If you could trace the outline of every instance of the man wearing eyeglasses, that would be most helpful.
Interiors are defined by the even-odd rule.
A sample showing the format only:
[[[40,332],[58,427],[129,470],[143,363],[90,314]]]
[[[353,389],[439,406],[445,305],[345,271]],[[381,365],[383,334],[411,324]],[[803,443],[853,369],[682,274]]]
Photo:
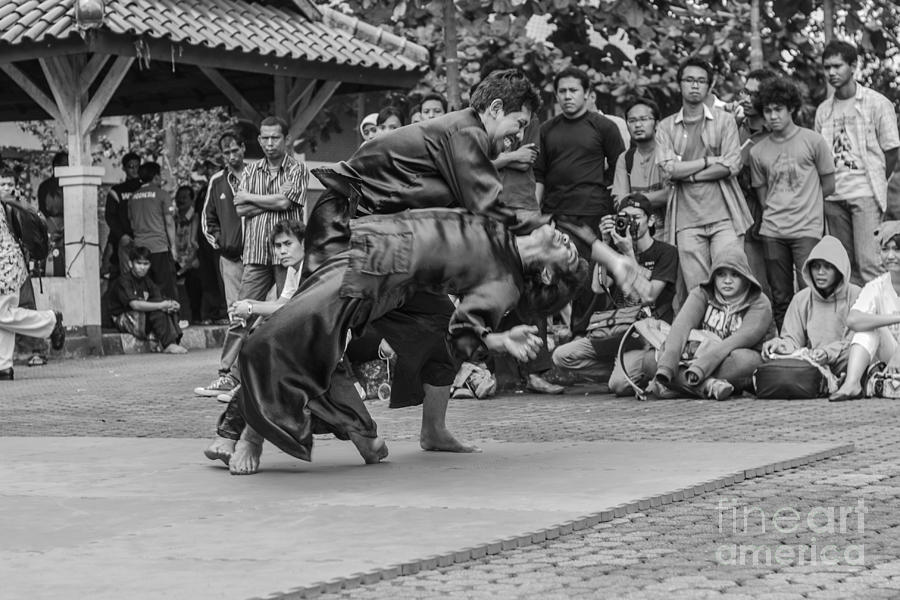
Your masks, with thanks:
[[[722,110],[704,105],[715,75],[710,64],[698,57],[691,57],[681,64],[677,72],[682,98],[682,109],[660,122],[656,136],[658,165],[672,185],[667,205],[669,242],[677,245],[685,286],[690,290],[708,279],[712,258],[730,246],[743,243],[743,236],[754,222],[736,180],[741,166],[739,136],[734,116]]]
[[[657,231],[662,233],[664,220],[662,219],[669,193],[669,189],[656,162],[656,129],[660,115],[658,106],[654,101],[639,97],[626,107],[626,122],[633,145],[618,157],[612,189],[612,195],[618,209],[623,198],[633,193],[643,194],[651,203]]]

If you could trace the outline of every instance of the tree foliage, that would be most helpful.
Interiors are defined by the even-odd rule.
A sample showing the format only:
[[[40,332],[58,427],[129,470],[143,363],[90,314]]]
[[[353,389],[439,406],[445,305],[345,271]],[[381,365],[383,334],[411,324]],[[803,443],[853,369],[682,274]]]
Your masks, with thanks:
[[[570,63],[587,69],[594,82],[602,109],[613,110],[634,95],[650,95],[668,112],[678,104],[675,74],[678,63],[689,55],[700,55],[713,63],[720,75],[715,92],[726,101],[750,66],[749,0],[455,0],[462,90],[478,82],[483,72],[501,66],[521,67],[550,98],[553,72]],[[824,40],[822,0],[762,0],[761,5],[761,35],[765,63],[796,78],[805,89],[809,101],[815,103],[824,98],[827,88],[820,67],[820,55]],[[896,102],[900,102],[895,63],[900,32],[900,9],[890,0],[835,0],[838,7],[835,26],[836,36],[856,42],[864,54],[862,79]],[[433,60],[420,86],[444,92],[445,84],[442,0],[342,0],[335,6],[373,23],[385,23],[393,31],[429,48]],[[542,16],[555,29],[545,43],[535,42],[526,35],[526,26],[533,15]],[[591,33],[597,34],[603,42],[591,44]]]

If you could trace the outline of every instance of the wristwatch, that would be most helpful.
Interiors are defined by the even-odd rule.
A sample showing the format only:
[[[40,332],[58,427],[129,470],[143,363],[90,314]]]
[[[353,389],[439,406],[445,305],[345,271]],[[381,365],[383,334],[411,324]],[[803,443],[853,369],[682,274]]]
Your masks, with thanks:
[[[246,316],[252,316],[253,312],[253,306],[251,302],[247,301],[248,311],[248,315]]]

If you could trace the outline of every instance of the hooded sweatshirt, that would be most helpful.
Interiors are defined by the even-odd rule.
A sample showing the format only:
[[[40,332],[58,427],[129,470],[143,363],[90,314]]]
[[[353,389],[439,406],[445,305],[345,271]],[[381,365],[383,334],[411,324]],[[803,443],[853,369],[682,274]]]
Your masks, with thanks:
[[[781,337],[796,350],[803,348],[820,349],[826,351],[828,363],[833,362],[850,343],[853,332],[847,327],[846,320],[850,309],[855,302],[861,289],[850,281],[851,266],[849,257],[844,247],[836,237],[825,236],[812,250],[802,268],[802,274],[807,286],[793,297],[787,310],[782,328]],[[834,266],[841,275],[841,279],[832,293],[826,298],[815,288],[810,273],[809,264],[815,260],[823,260]]]
[[[708,378],[731,352],[740,348],[759,349],[763,341],[774,328],[771,305],[751,271],[746,257],[740,247],[728,247],[715,259],[708,280],[692,290],[673,322],[670,333],[663,346],[657,369],[657,376],[671,382],[677,369],[683,349],[693,328],[715,333],[722,341],[703,344],[695,356],[690,368],[702,381]],[[718,299],[715,288],[715,271],[721,268],[729,268],[740,274],[748,283],[748,290],[736,303],[725,304]]]

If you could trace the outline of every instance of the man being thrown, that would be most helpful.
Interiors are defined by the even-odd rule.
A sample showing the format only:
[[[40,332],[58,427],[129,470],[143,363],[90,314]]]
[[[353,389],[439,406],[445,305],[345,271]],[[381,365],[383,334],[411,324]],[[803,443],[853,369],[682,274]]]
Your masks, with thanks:
[[[763,356],[786,355],[804,348],[810,349],[810,357],[819,364],[829,367],[834,375],[838,376],[846,370],[852,332],[847,328],[847,320],[850,307],[854,305],[861,289],[850,282],[851,272],[850,260],[847,251],[837,238],[826,235],[811,251],[802,268],[802,275],[808,286],[797,293],[790,302],[785,315],[780,337],[773,339],[763,344]]]
[[[354,442],[367,464],[381,461],[388,451],[362,401],[353,393],[336,393],[331,380],[343,352],[348,329],[358,332],[424,290],[442,294],[452,290],[461,298],[445,331],[433,332],[427,323],[407,333],[418,335],[424,347],[449,335],[449,346],[457,360],[466,359],[483,346],[490,350],[506,352],[523,361],[533,357],[540,343],[535,327],[524,325],[499,334],[492,330],[506,311],[525,302],[525,310],[548,315],[565,304],[587,270],[572,241],[549,224],[536,228],[529,235],[515,236],[496,221],[459,210],[425,209],[359,219],[353,223],[350,247],[334,255],[306,279],[297,295],[250,336],[240,355],[243,407],[247,424],[229,464],[232,474],[252,474],[258,470],[263,437],[297,458],[309,461],[313,433],[331,433]],[[628,288],[646,291],[650,283],[612,249],[595,240],[592,258],[610,268]],[[409,323],[391,324],[382,329],[390,341],[393,326],[410,327]],[[456,370],[452,364],[440,375],[451,381]]]
[[[540,104],[538,93],[522,74],[514,70],[492,72],[473,90],[470,107],[383,134],[362,145],[350,160],[331,171],[317,170],[316,174],[328,189],[309,213],[304,271],[312,273],[329,257],[345,249],[349,233],[349,220],[358,214],[393,214],[412,208],[463,207],[475,214],[487,215],[503,223],[515,223],[515,213],[498,202],[502,186],[492,159],[502,147],[504,137],[515,136],[520,142],[523,130]],[[442,374],[431,379],[420,378],[423,371],[441,374],[456,370],[442,339],[454,307],[445,294],[431,293],[426,290],[409,299],[401,309],[385,315],[372,325],[398,354],[398,361],[405,362],[410,381],[418,382],[406,398],[392,398],[392,406],[411,406],[423,404],[420,443],[424,450],[462,452],[479,451],[476,447],[458,441],[447,429],[445,420],[453,374],[446,381]],[[424,346],[418,333],[423,327],[434,334],[432,346]],[[384,329],[389,329],[392,337],[384,336]]]

